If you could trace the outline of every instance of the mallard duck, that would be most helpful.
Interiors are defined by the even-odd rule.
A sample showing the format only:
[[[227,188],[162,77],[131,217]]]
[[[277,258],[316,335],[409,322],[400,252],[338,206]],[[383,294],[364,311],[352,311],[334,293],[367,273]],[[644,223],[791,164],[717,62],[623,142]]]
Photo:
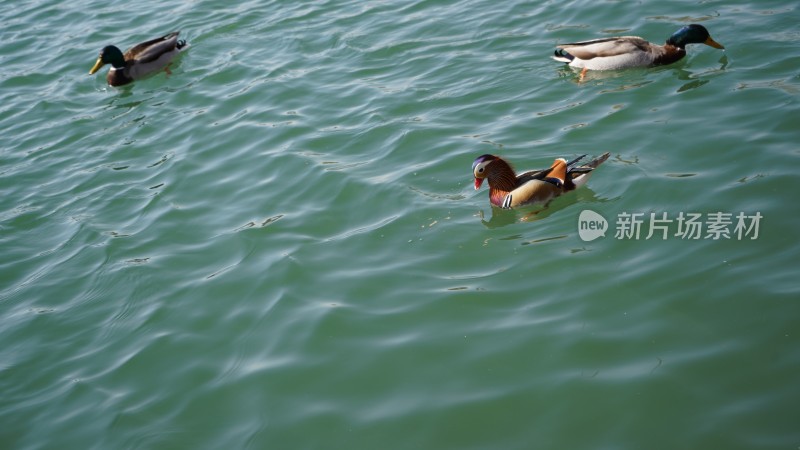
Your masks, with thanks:
[[[517,175],[509,163],[497,156],[486,154],[478,157],[473,163],[474,186],[477,191],[481,187],[483,180],[488,180],[490,204],[503,208],[512,208],[532,203],[541,203],[546,202],[555,197],[584,185],[588,180],[593,170],[609,158],[609,152],[604,154],[584,165],[577,164],[587,155],[580,156],[569,162],[562,158],[556,159],[550,168],[530,171]]]
[[[178,40],[179,31],[170,33],[164,36],[141,43],[127,50],[124,54],[116,47],[112,45],[104,47],[101,51],[95,64],[88,74],[95,74],[104,64],[111,64],[112,66],[107,75],[107,83],[112,86],[119,86],[127,84],[163,69],[168,69],[169,64],[175,56],[188,46],[184,40]]]
[[[685,46],[689,44],[705,44],[718,49],[724,49],[723,45],[712,39],[708,31],[704,26],[697,24],[690,24],[679,29],[668,38],[663,46],[651,43],[639,37],[633,36],[612,37],[597,39],[581,42],[558,45],[553,58],[557,61],[566,63],[570,66],[583,69],[582,74],[589,70],[610,70],[637,67],[644,67],[671,64],[683,58],[686,53]]]

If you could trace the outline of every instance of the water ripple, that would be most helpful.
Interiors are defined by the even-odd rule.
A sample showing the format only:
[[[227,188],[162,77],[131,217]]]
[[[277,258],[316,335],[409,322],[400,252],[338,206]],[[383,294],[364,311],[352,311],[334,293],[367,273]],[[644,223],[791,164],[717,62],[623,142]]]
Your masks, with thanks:
[[[0,275],[2,441],[13,448],[42,448],[57,438],[67,447],[260,447],[451,448],[528,448],[533,441],[554,448],[641,448],[658,440],[673,448],[797,446],[794,411],[797,336],[793,329],[797,246],[787,239],[799,227],[791,195],[798,160],[795,14],[786,4],[655,6],[644,14],[619,2],[440,2],[366,3],[357,1],[142,4],[137,8],[84,0],[71,4],[24,2],[0,12],[5,32],[0,55],[0,232]],[[612,152],[586,188],[522,211],[499,211],[471,186],[470,163],[481,153],[501,154],[522,169],[548,166],[555,157]],[[666,68],[590,74],[584,78],[548,59],[556,43],[625,33],[660,41],[682,23],[704,22],[727,52],[691,45],[686,59]],[[577,233],[578,214],[588,206],[613,222],[621,212],[759,212],[765,217],[757,240],[603,239],[583,243]],[[171,70],[123,88],[108,88],[102,75],[86,75],[100,48],[111,43],[124,47],[175,28],[193,45]],[[665,434],[664,422],[683,432]]]

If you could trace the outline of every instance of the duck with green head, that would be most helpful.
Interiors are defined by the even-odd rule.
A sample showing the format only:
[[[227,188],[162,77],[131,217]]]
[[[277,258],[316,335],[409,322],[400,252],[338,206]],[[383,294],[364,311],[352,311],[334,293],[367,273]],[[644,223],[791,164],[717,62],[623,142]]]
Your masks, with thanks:
[[[118,47],[110,45],[103,48],[89,74],[95,74],[103,65],[108,64],[112,66],[107,75],[107,83],[112,86],[121,86],[142,78],[164,69],[168,69],[168,65],[177,55],[188,47],[187,43],[183,40],[178,40],[179,32],[173,32],[161,37],[141,43],[129,49],[123,54]]]
[[[725,49],[722,45],[712,39],[708,31],[704,26],[697,24],[690,24],[679,29],[668,38],[664,45],[658,45],[647,41],[640,37],[632,36],[611,37],[573,43],[558,45],[553,58],[557,61],[566,63],[572,67],[583,69],[582,74],[589,70],[608,70],[665,65],[676,62],[686,55],[685,47],[689,44],[703,44],[720,49]]]

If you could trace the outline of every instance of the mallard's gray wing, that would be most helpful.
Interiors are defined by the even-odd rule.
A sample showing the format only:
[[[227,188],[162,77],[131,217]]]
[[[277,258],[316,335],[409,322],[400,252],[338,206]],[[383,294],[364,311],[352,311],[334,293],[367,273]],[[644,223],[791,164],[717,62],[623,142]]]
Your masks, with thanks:
[[[586,41],[559,45],[557,47],[582,60],[589,60],[598,57],[608,57],[634,53],[644,51],[648,51],[652,45],[647,41],[639,37],[631,36],[623,36],[590,40]]]
[[[178,42],[178,36],[180,32],[173,32],[161,37],[145,42],[139,44],[128,50],[125,54],[125,60],[132,60],[138,63],[145,64],[157,60],[166,53],[176,49]]]

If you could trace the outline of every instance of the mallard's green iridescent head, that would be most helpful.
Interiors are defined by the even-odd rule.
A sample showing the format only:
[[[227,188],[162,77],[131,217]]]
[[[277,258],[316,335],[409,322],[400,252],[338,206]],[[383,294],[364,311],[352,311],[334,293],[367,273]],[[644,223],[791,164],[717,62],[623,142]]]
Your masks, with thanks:
[[[691,24],[681,28],[674,33],[667,39],[666,43],[683,49],[688,44],[705,44],[718,49],[724,49],[724,46],[718,43],[712,39],[708,31],[704,26],[697,24]]]
[[[110,64],[115,68],[124,68],[125,66],[124,56],[120,49],[114,46],[106,46],[101,51],[95,64],[90,71],[89,74],[95,74],[104,64]]]

